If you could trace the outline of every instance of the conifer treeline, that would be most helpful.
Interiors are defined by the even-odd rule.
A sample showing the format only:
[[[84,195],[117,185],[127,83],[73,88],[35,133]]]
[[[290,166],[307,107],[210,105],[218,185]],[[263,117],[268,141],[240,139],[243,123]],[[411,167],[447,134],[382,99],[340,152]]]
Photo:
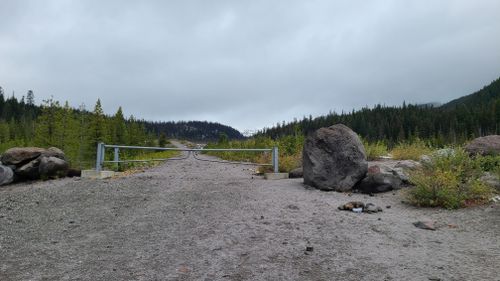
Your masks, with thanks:
[[[154,132],[158,135],[164,134],[166,137],[171,138],[207,141],[212,141],[217,140],[220,136],[222,134],[226,135],[229,139],[243,139],[244,137],[239,131],[229,126],[218,123],[203,121],[180,121],[176,122],[143,122],[148,131]]]
[[[43,101],[41,106],[34,105],[34,92],[28,91],[26,101],[24,96],[19,100],[13,96],[6,98],[0,86],[0,153],[6,149],[16,146],[35,146],[46,147],[55,146],[63,150],[74,167],[88,167],[92,165],[95,159],[96,147],[99,141],[116,144],[153,146],[156,142],[156,137],[146,131],[144,125],[133,117],[124,118],[121,106],[113,116],[106,116],[103,111],[100,100],[97,101],[92,112],[87,111],[82,105],[79,109],[73,109],[67,102],[63,105],[52,99]]]
[[[492,134],[500,134],[500,78],[475,93],[450,102],[440,107],[404,104],[398,107],[390,107],[379,105],[372,108],[364,108],[360,110],[341,114],[333,113],[315,118],[310,117],[288,123],[278,124],[272,128],[266,128],[257,134],[271,137],[275,139],[285,136],[300,133],[307,134],[319,128],[328,126],[338,123],[342,123],[350,127],[364,138],[370,141],[386,140],[389,145],[404,141],[411,141],[417,138],[424,139],[437,146],[456,143],[460,144],[471,138]]]

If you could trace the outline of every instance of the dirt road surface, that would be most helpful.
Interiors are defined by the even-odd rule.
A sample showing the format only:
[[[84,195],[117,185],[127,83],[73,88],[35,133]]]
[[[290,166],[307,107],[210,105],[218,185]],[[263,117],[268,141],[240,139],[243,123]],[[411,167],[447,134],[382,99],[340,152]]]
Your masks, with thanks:
[[[105,180],[69,179],[14,185],[0,188],[0,280],[371,280],[500,280],[500,205],[495,205],[452,211],[437,209],[419,209],[403,204],[401,192],[374,196],[323,192],[306,188],[300,179],[268,181],[252,174],[251,167],[198,161],[192,158],[182,161],[171,161],[144,172],[125,177]],[[338,205],[354,200],[370,202],[383,207],[384,212],[375,214],[359,214],[337,210]],[[424,218],[435,220],[438,227],[436,231],[418,229],[411,223]]]

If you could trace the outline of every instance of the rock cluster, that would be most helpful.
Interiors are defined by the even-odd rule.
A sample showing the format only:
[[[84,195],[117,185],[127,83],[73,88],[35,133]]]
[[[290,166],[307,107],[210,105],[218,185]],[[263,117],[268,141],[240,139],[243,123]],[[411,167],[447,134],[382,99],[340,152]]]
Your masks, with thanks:
[[[358,190],[365,193],[374,193],[400,189],[403,184],[409,184],[409,178],[408,171],[420,168],[421,164],[418,162],[410,160],[398,161],[383,161],[367,162],[364,147],[357,134],[347,127],[341,124],[339,124],[326,128],[321,128],[308,137],[304,145],[303,154],[303,171],[304,183],[322,190],[332,190],[344,192],[354,190]],[[293,174],[299,174],[294,171]]]
[[[57,148],[53,147],[46,149],[35,147],[25,147],[23,148],[18,147],[9,149],[2,154],[0,158],[0,185],[8,184],[14,181],[44,179],[60,177],[66,176],[68,172],[69,166],[63,151]]]
[[[381,207],[374,205],[376,204],[370,203],[364,204],[363,202],[357,201],[353,201],[342,205],[338,207],[339,210],[354,211],[357,209],[361,209],[361,212],[370,213],[374,213],[381,212],[383,211]]]
[[[409,171],[418,169],[422,166],[419,162],[411,160],[403,160],[399,161],[389,160],[383,161],[375,161],[367,163],[369,167],[365,178],[353,188],[364,193],[374,193],[385,192],[402,188],[406,184],[410,184]]]

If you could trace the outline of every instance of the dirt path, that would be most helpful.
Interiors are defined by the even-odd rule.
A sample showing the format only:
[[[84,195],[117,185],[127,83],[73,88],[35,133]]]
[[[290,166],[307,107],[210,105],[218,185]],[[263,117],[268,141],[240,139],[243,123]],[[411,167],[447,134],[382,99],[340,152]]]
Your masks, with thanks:
[[[267,181],[251,175],[250,167],[196,161],[192,158],[182,161],[172,161],[143,173],[121,178],[100,181],[71,179],[15,185],[0,189],[0,280],[500,280],[500,205],[453,211],[412,208],[401,203],[401,194],[390,193],[373,197],[356,194],[327,193],[305,188],[299,180]],[[359,200],[383,206],[385,212],[377,214],[358,214],[336,210],[337,206],[350,200]],[[417,229],[411,223],[422,218],[433,218],[441,228],[435,231]],[[313,247],[313,251],[306,251],[306,247]]]

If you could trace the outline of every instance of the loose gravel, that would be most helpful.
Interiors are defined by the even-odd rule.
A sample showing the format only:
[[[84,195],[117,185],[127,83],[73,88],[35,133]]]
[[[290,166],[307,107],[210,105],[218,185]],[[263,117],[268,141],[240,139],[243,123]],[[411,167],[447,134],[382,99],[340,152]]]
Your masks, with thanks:
[[[66,179],[10,185],[0,189],[0,280],[500,280],[500,205],[493,205],[452,211],[411,207],[401,202],[402,192],[381,194],[374,196],[319,191],[305,187],[300,179],[268,181],[252,174],[252,167],[190,160],[170,161],[145,172],[108,180]],[[384,212],[373,214],[340,211],[336,207],[350,201],[370,202],[382,207]],[[412,223],[424,219],[435,221],[436,232],[417,228]]]

